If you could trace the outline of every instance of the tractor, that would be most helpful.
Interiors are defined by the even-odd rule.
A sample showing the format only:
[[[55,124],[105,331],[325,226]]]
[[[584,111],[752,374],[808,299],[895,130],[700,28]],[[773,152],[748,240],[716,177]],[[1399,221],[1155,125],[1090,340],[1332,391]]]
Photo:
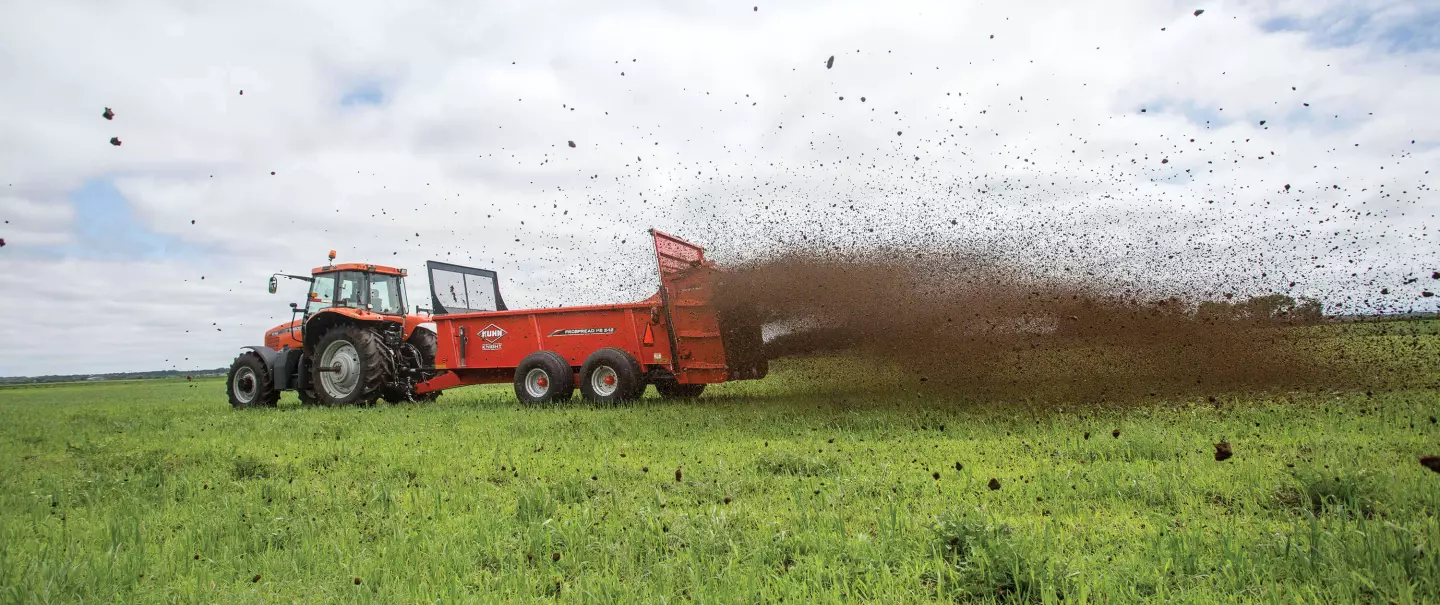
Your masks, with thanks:
[[[437,399],[439,390],[416,397],[412,386],[431,377],[438,344],[434,325],[430,316],[407,312],[405,269],[362,263],[335,263],[336,252],[330,250],[328,263],[305,276],[276,273],[270,277],[269,292],[275,294],[280,276],[308,283],[304,306],[291,302],[292,320],[265,331],[264,346],[250,346],[234,360],[227,376],[227,391],[231,405],[238,408],[276,406],[281,391],[295,390],[303,404],[371,404],[382,398],[392,402]]]

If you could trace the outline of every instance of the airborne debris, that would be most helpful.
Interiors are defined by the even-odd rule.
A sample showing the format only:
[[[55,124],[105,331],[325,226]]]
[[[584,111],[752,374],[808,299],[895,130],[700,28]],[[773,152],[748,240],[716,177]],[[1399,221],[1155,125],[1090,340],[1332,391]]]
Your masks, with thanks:
[[[572,140],[566,142],[570,148],[576,148],[576,143]]]
[[[1198,9],[1193,12],[1193,15],[1198,17],[1199,16],[1205,12],[1205,10],[1203,9]]]
[[[107,120],[113,120],[115,114],[110,107],[105,107],[101,116]]]
[[[112,146],[121,146],[122,144],[121,140],[117,137],[112,137],[109,141]]]
[[[997,478],[991,478],[987,485],[990,490],[995,491],[1001,489],[1001,485]]]
[[[826,68],[829,69],[833,67],[835,57],[832,54],[827,60],[826,64]]]
[[[1437,473],[1440,473],[1440,456],[1427,455],[1429,456],[1424,456],[1419,459],[1420,463],[1427,468]]]
[[[1233,455],[1231,444],[1226,441],[1222,441],[1213,445],[1215,449],[1214,458],[1217,462],[1222,462],[1232,457]]]

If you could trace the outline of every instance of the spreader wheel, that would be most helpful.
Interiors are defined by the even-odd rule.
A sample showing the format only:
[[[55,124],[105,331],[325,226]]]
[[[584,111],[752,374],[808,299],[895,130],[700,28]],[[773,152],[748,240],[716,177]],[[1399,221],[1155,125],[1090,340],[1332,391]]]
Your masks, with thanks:
[[[312,383],[320,402],[327,405],[372,404],[380,397],[382,387],[388,382],[386,361],[380,349],[382,340],[373,330],[354,325],[340,325],[326,332],[315,347],[316,355],[312,368],[313,378]]]
[[[655,382],[656,390],[662,398],[671,399],[683,399],[699,397],[703,392],[705,388],[706,384],[680,384],[672,380],[670,381],[659,381]]]
[[[575,386],[573,370],[566,360],[558,354],[551,351],[538,351],[527,356],[516,369],[514,377],[514,385],[516,396],[522,404],[536,404],[569,401],[573,396]]]
[[[643,379],[639,364],[625,351],[615,348],[603,348],[590,355],[581,367],[580,378],[580,388],[582,395],[586,400],[594,403],[611,404],[638,399],[643,393],[646,385]]]
[[[274,387],[273,379],[263,359],[254,351],[241,354],[234,360],[227,376],[226,387],[229,401],[233,407],[239,409],[255,407],[276,407],[280,394]]]

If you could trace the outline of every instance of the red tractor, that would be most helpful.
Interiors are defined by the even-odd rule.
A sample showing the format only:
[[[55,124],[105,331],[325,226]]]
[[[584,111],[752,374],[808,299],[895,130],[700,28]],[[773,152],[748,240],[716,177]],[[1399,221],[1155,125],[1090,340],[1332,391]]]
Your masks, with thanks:
[[[474,384],[513,382],[517,398],[524,403],[568,401],[578,386],[585,400],[612,403],[639,398],[652,383],[663,397],[697,397],[708,383],[762,378],[767,372],[758,318],[742,309],[719,310],[711,303],[718,268],[705,259],[702,248],[652,229],[661,281],[657,294],[637,303],[549,309],[508,310],[501,298],[495,272],[431,261],[427,264],[433,308],[407,313],[403,269],[367,264],[331,264],[313,269],[310,277],[280,274],[270,277],[270,292],[276,292],[278,276],[309,282],[307,304],[290,306],[300,317],[267,331],[264,346],[251,346],[233,362],[227,381],[228,398],[234,407],[275,406],[282,390],[296,390],[303,404],[370,404],[381,398],[394,402],[435,399],[443,389]]]

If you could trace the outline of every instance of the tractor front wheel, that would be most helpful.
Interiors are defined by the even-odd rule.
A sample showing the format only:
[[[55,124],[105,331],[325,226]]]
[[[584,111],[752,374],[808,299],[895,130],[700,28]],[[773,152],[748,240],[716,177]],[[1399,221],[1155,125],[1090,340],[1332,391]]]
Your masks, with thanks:
[[[328,405],[372,404],[380,398],[382,388],[388,381],[388,372],[381,348],[382,344],[381,337],[372,330],[356,325],[343,325],[331,329],[323,336],[315,347],[315,361],[312,365],[313,378],[312,383],[319,402]]]
[[[255,407],[276,407],[280,394],[274,387],[273,379],[263,359],[254,351],[241,354],[234,360],[227,376],[226,387],[229,401],[233,407],[239,409]]]

